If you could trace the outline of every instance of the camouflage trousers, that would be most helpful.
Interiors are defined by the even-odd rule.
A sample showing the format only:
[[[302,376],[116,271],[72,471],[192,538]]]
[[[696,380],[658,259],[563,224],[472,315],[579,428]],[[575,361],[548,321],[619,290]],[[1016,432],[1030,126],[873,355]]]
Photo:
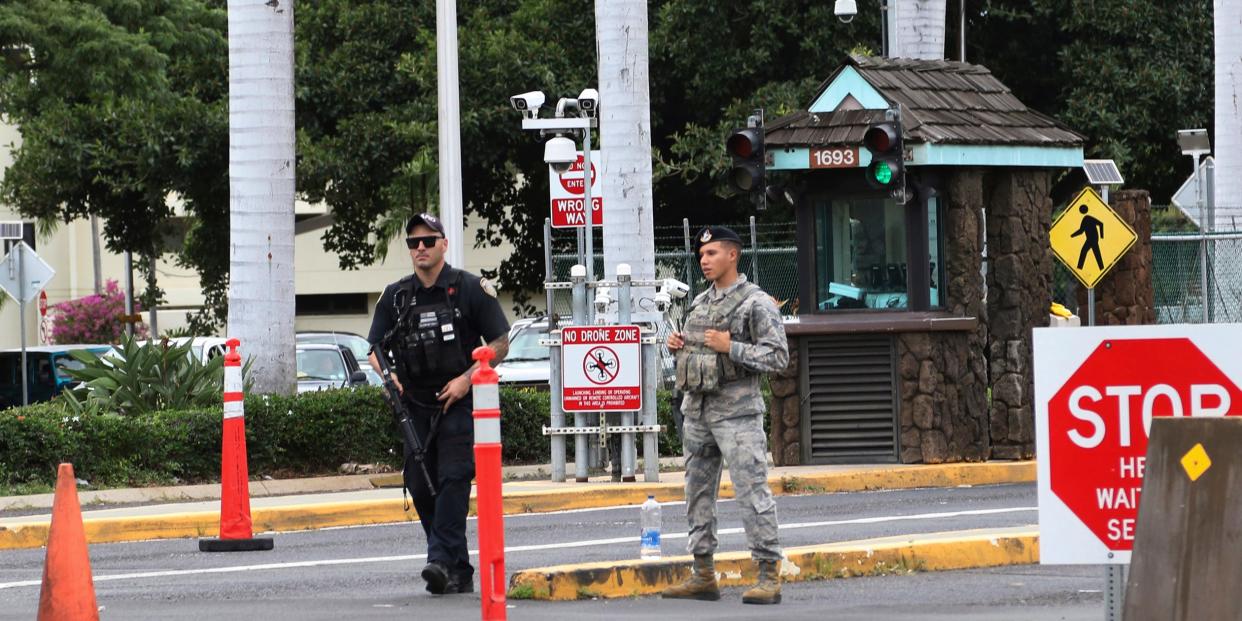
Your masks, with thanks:
[[[783,558],[779,544],[776,505],[767,482],[766,439],[759,414],[708,422],[702,418],[685,417],[684,421],[683,442],[686,458],[686,501],[689,530],[687,549],[693,554],[713,554],[718,547],[716,505],[722,469],[722,459],[727,462],[736,500],[742,511],[743,524],[753,559],[757,561],[777,561]]]

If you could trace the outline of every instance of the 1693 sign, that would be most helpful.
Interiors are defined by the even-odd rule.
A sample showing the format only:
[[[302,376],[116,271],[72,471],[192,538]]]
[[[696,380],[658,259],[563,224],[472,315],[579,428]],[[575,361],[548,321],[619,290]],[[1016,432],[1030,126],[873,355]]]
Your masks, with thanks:
[[[833,147],[829,148],[813,149],[809,151],[810,163],[810,168],[814,169],[833,168],[850,168],[859,166],[858,147]]]

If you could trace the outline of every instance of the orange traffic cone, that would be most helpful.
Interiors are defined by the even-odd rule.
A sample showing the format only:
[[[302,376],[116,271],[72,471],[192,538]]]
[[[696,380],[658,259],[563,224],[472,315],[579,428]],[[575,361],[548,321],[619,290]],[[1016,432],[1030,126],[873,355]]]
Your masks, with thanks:
[[[57,485],[54,499],[37,621],[99,621],[98,609],[94,592],[88,552],[72,464],[64,463],[59,465]]]

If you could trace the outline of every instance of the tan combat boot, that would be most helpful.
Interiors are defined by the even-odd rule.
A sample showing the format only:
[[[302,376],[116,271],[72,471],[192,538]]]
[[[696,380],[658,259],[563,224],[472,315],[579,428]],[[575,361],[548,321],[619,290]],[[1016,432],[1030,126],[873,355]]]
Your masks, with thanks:
[[[759,561],[758,583],[752,588],[746,591],[743,595],[742,602],[748,604],[779,604],[781,600],[780,576],[777,567],[777,561]]]
[[[713,555],[695,555],[691,576],[682,584],[670,587],[664,590],[661,595],[664,598],[691,599],[706,601],[716,601],[720,599],[720,594],[715,573]]]

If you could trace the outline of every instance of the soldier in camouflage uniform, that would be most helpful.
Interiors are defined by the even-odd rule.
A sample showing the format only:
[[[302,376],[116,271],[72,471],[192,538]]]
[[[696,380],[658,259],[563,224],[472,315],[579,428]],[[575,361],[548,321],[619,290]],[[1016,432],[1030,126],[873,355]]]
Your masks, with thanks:
[[[744,603],[773,604],[781,602],[778,567],[783,555],[778,543],[776,505],[767,482],[766,443],[762,419],[766,410],[760,391],[760,374],[784,369],[788,361],[788,346],[781,317],[771,297],[736,271],[742,240],[728,227],[706,227],[695,240],[704,276],[714,285],[694,299],[683,330],[668,337],[667,345],[677,356],[677,385],[685,394],[682,405],[684,420],[683,445],[686,456],[686,494],[689,529],[688,548],[694,555],[694,571],[686,582],[663,591],[663,597],[714,601],[720,598],[712,557],[717,547],[715,511],[723,460],[727,462],[752,555],[759,567],[758,585],[743,595]]]

